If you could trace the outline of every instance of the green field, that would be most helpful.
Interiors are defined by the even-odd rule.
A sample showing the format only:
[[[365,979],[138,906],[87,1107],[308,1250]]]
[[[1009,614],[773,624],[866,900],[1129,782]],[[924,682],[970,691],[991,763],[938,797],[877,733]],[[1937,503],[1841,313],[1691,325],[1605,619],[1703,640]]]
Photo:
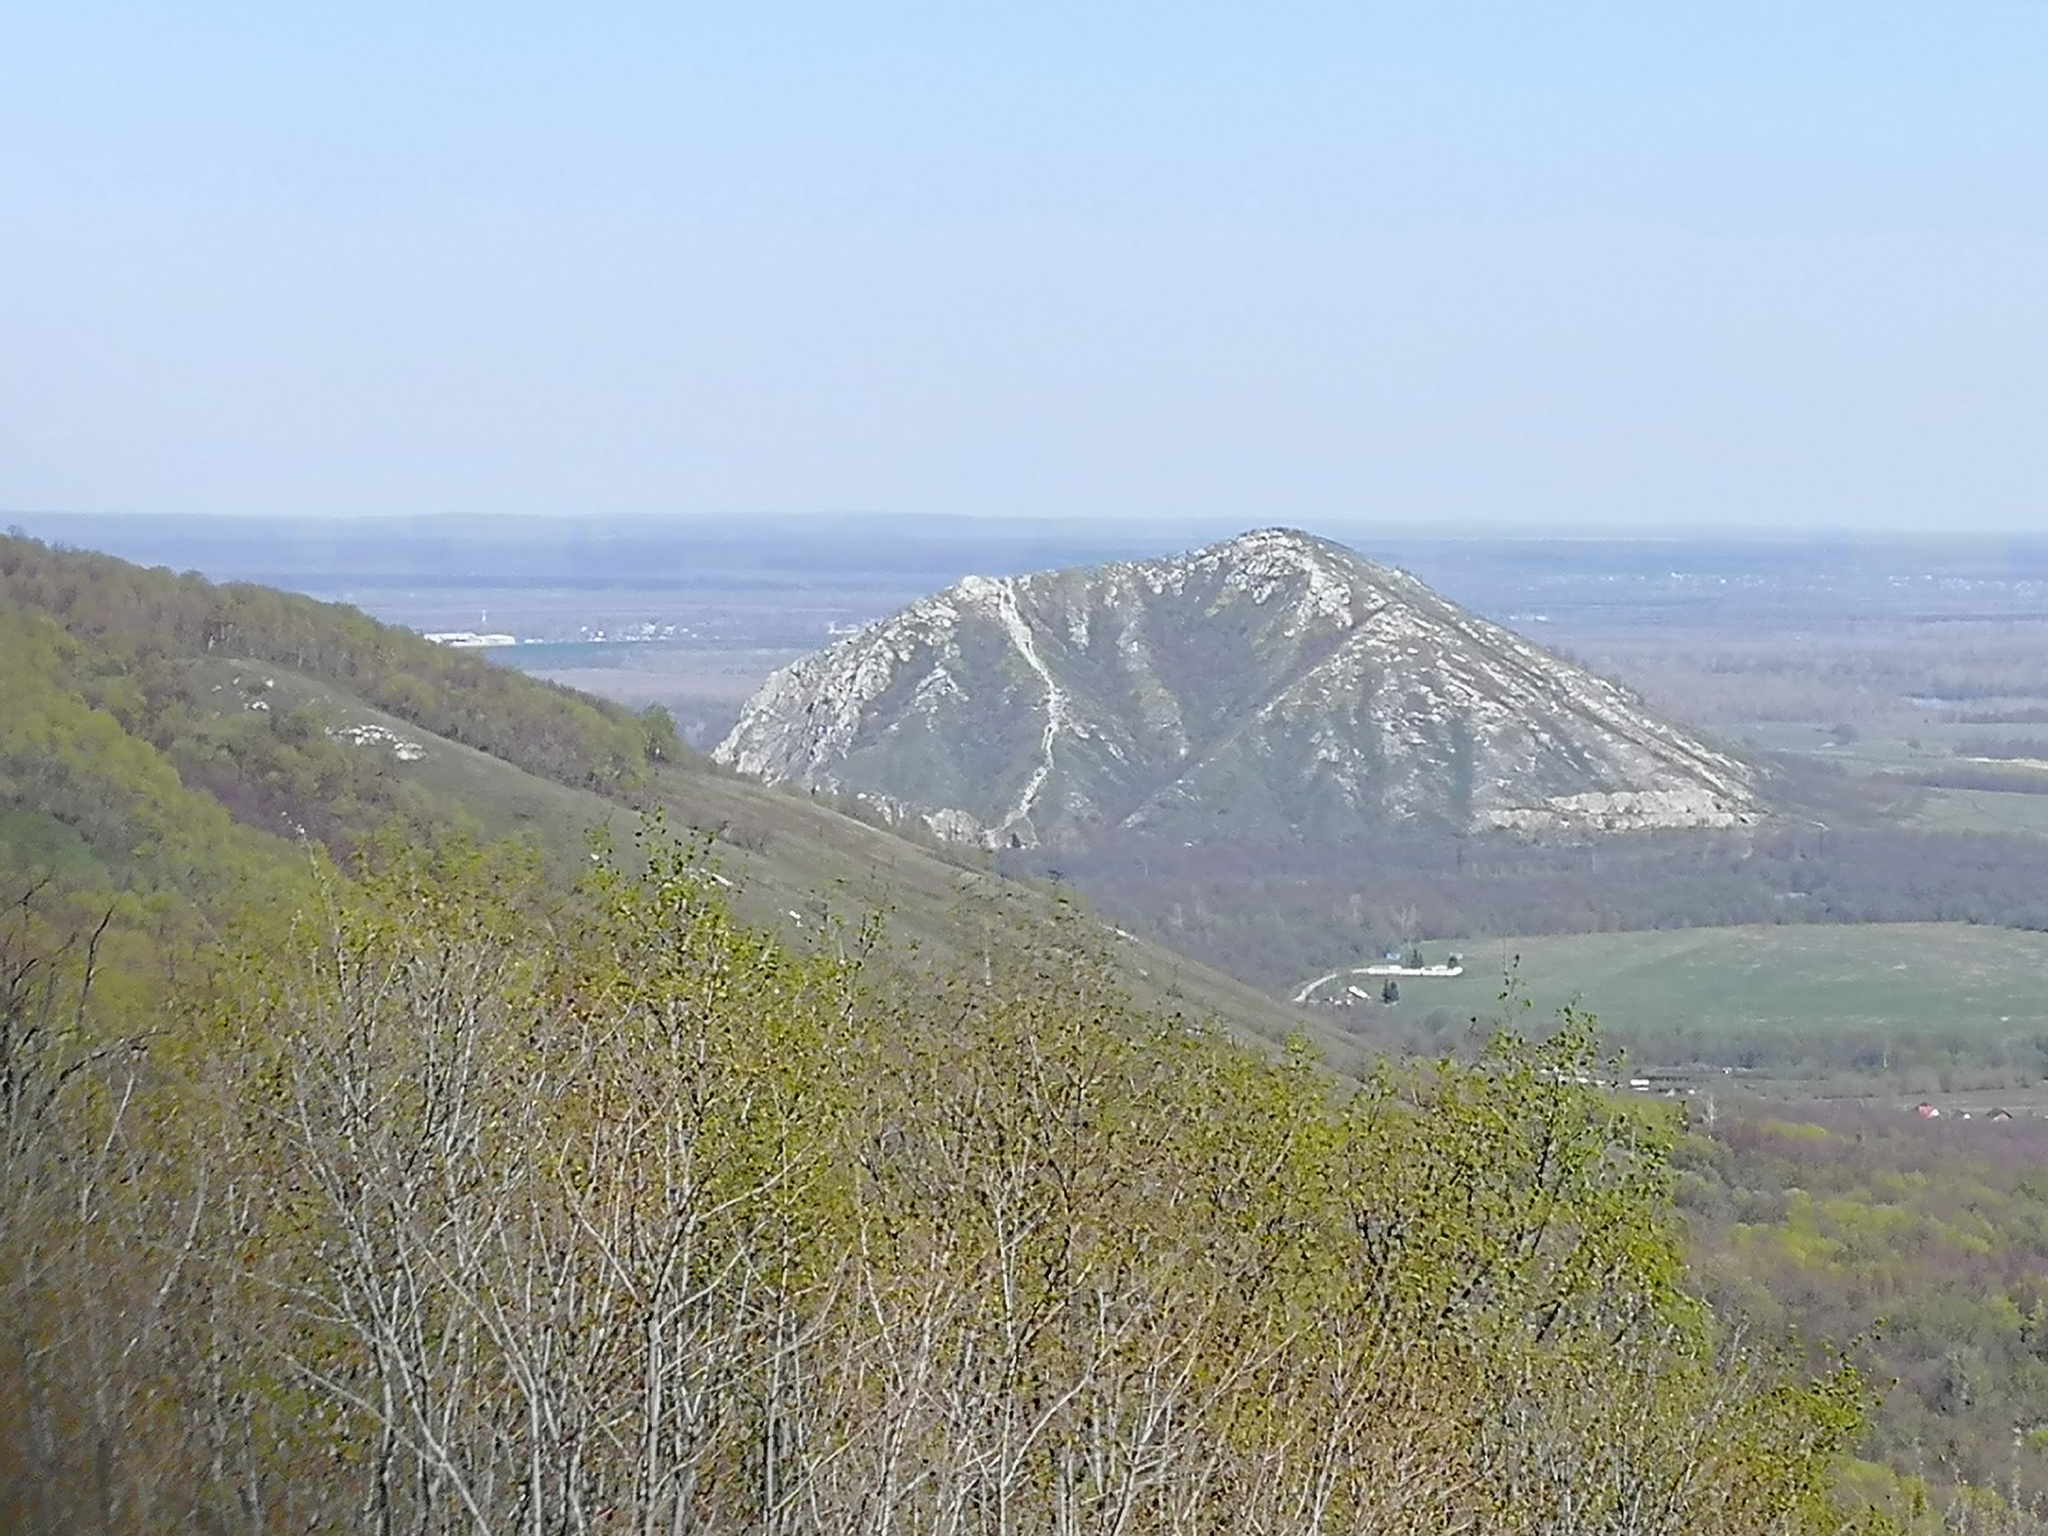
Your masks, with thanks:
[[[1726,734],[1754,749],[1802,756],[1831,764],[1858,778],[1892,777],[1898,779],[1897,802],[1886,815],[1900,825],[1931,832],[2010,834],[2048,838],[2048,794],[1977,788],[1923,788],[1912,782],[1917,776],[1961,768],[1997,766],[1971,756],[1973,742],[1984,737],[2039,735],[2046,727],[2025,723],[1972,723],[1924,719],[1863,725],[1852,740],[1838,741],[1824,722],[1751,722],[1728,727]],[[2028,707],[2043,707],[2040,701],[2024,701]]]
[[[2048,795],[1969,789],[1929,789],[1922,794],[1914,811],[1904,819],[1904,824],[1919,830],[1967,833],[2006,833],[2048,838]]]
[[[1547,1020],[1560,1005],[1575,1002],[1599,1016],[1603,1030],[1644,1067],[1705,1063],[1738,1067],[1786,1081],[1844,1075],[1883,1078],[1889,1090],[2038,1086],[2048,1061],[2031,1042],[2048,1034],[2048,934],[1954,924],[1818,924],[1480,939],[1423,946],[1425,960],[1442,961],[1453,948],[1463,953],[1466,975],[1452,979],[1402,978],[1396,1013],[1411,1019],[1439,1010],[1484,1020],[1499,1015],[1503,978],[1512,971],[1533,1007],[1525,1017]]]

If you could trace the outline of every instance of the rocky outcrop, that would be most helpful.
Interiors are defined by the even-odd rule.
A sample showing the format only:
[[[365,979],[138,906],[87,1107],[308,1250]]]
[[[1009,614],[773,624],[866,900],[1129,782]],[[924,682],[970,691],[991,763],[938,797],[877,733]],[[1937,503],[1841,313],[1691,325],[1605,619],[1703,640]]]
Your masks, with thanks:
[[[774,674],[714,755],[748,774],[864,796],[898,816],[917,816],[945,835],[999,845],[1084,842],[1104,827],[1146,828],[1190,839],[1217,833],[1333,836],[1404,817],[1523,832],[1735,826],[1760,814],[1747,766],[1650,711],[1628,691],[1459,608],[1411,577],[1301,532],[1263,529],[1183,556],[998,579],[971,577]]]

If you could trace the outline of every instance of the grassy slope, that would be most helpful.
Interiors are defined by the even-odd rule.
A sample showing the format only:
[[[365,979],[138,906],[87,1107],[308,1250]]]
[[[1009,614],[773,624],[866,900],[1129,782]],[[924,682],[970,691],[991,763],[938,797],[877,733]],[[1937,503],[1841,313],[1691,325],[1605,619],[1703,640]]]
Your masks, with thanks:
[[[602,823],[624,844],[647,808],[659,808],[676,833],[711,833],[748,914],[816,934],[827,911],[851,921],[883,908],[894,950],[954,963],[977,960],[990,937],[1055,915],[1053,898],[804,799],[731,777],[680,747],[658,721],[438,646],[339,606],[249,585],[225,585],[12,537],[0,539],[0,618],[12,709],[0,725],[0,875],[27,884],[38,870],[69,862],[91,878],[176,892],[195,883],[219,886],[226,866],[294,878],[306,861],[296,842],[305,835],[343,851],[385,826],[430,838],[446,825],[533,842],[563,874],[584,864],[587,830]],[[1304,1023],[1328,1025],[1203,966],[1089,924],[1142,1002],[1215,1019],[1245,1035],[1276,1040]],[[1341,1031],[1325,1030],[1326,1053],[1341,1067],[1356,1059]],[[389,734],[362,744],[348,739],[359,726]],[[412,762],[391,751],[393,738],[423,752]]]
[[[881,910],[894,937],[940,955],[977,951],[987,933],[1047,917],[1055,905],[1050,895],[940,855],[811,801],[687,764],[661,769],[654,790],[671,823],[728,832],[720,860],[758,913],[787,922],[792,914],[813,927],[820,901],[844,918]],[[1295,1029],[1307,1029],[1333,1064],[1350,1069],[1360,1062],[1355,1044],[1326,1018],[1287,1006],[1223,974],[1147,941],[1128,939],[1103,931],[1134,993],[1141,1001],[1168,1011],[1213,1016],[1241,1033],[1276,1042]]]
[[[652,767],[640,803],[659,809],[678,835],[712,834],[716,863],[738,887],[741,907],[752,919],[816,933],[825,913],[855,924],[869,911],[881,911],[892,942],[943,961],[978,949],[985,935],[1049,916],[1055,904],[1047,894],[937,853],[803,797],[766,788],[689,758]],[[587,832],[603,826],[619,846],[629,845],[642,820],[635,806],[538,777],[477,749],[439,737],[329,684],[277,666],[229,656],[194,662],[195,691],[230,717],[261,700],[272,714],[312,703],[337,731],[372,725],[425,750],[423,758],[404,762],[376,742],[350,750],[379,758],[384,772],[462,810],[483,835],[529,840],[564,874],[584,860]],[[1306,1028],[1334,1065],[1350,1068],[1360,1062],[1356,1043],[1323,1016],[1289,1007],[1233,979],[1154,944],[1109,935],[1105,940],[1138,999],[1163,1010],[1216,1019],[1241,1034],[1272,1041]]]
[[[585,831],[603,821],[628,830],[635,822],[627,807],[586,790],[539,777],[486,752],[427,731],[329,683],[275,665],[233,657],[211,657],[191,663],[196,694],[213,702],[216,713],[229,718],[259,702],[276,714],[304,705],[314,705],[336,733],[370,726],[427,752],[418,761],[402,761],[376,739],[347,749],[394,780],[424,790],[451,819],[466,819],[472,831],[489,838],[517,838],[538,848],[561,873],[575,869],[583,857]]]

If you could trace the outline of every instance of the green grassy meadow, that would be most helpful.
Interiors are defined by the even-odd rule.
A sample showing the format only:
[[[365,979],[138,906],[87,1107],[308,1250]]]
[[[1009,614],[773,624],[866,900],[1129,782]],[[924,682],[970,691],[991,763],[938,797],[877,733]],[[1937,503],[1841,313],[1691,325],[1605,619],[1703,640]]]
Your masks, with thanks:
[[[2048,934],[1956,924],[1816,924],[1493,938],[1424,946],[1424,959],[1440,961],[1453,949],[1463,954],[1466,973],[1454,979],[1403,978],[1397,1011],[1413,1017],[1444,1009],[1462,1019],[1499,1017],[1505,978],[1511,974],[1532,1007],[1513,1011],[1519,1019],[1546,1020],[1572,1002],[1597,1015],[1607,1036],[1627,1049],[1637,1067],[1728,1066],[1770,1083],[1813,1085],[1816,1079],[1863,1079],[1871,1091],[1936,1092],[2041,1086],[2048,1058],[2033,1042],[2048,1035]]]
[[[1889,810],[1889,820],[1919,831],[1973,834],[2005,834],[2048,838],[2048,794],[2017,792],[2000,788],[1925,787],[1913,782],[1917,775],[1983,764],[1972,756],[1972,743],[1985,737],[2037,734],[2044,728],[2024,723],[1966,722],[1925,719],[1863,725],[1850,740],[1837,740],[1829,722],[1754,722],[1728,727],[1726,735],[1754,749],[1796,755],[1828,763],[1859,779],[1897,779],[1897,801]],[[2043,700],[2020,701],[2028,708],[2043,708]]]
[[[1930,789],[1923,792],[1913,810],[1903,818],[1903,824],[1914,829],[1939,832],[2009,834],[2048,838],[2048,795],[1974,789]]]

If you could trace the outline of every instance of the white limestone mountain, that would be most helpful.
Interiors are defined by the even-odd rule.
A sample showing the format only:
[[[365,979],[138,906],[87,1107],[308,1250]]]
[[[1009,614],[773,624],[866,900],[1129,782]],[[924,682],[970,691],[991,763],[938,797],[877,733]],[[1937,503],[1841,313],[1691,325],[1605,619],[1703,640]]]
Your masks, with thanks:
[[[1000,846],[1081,845],[1111,826],[1181,837],[1268,835],[1331,837],[1412,817],[1470,829],[1558,830],[1736,826],[1761,814],[1747,767],[1649,710],[1627,691],[1454,605],[1411,576],[1299,531],[1260,530],[1181,556],[996,579],[972,576],[773,674],[714,753],[719,761],[765,779],[857,795],[950,836]]]

